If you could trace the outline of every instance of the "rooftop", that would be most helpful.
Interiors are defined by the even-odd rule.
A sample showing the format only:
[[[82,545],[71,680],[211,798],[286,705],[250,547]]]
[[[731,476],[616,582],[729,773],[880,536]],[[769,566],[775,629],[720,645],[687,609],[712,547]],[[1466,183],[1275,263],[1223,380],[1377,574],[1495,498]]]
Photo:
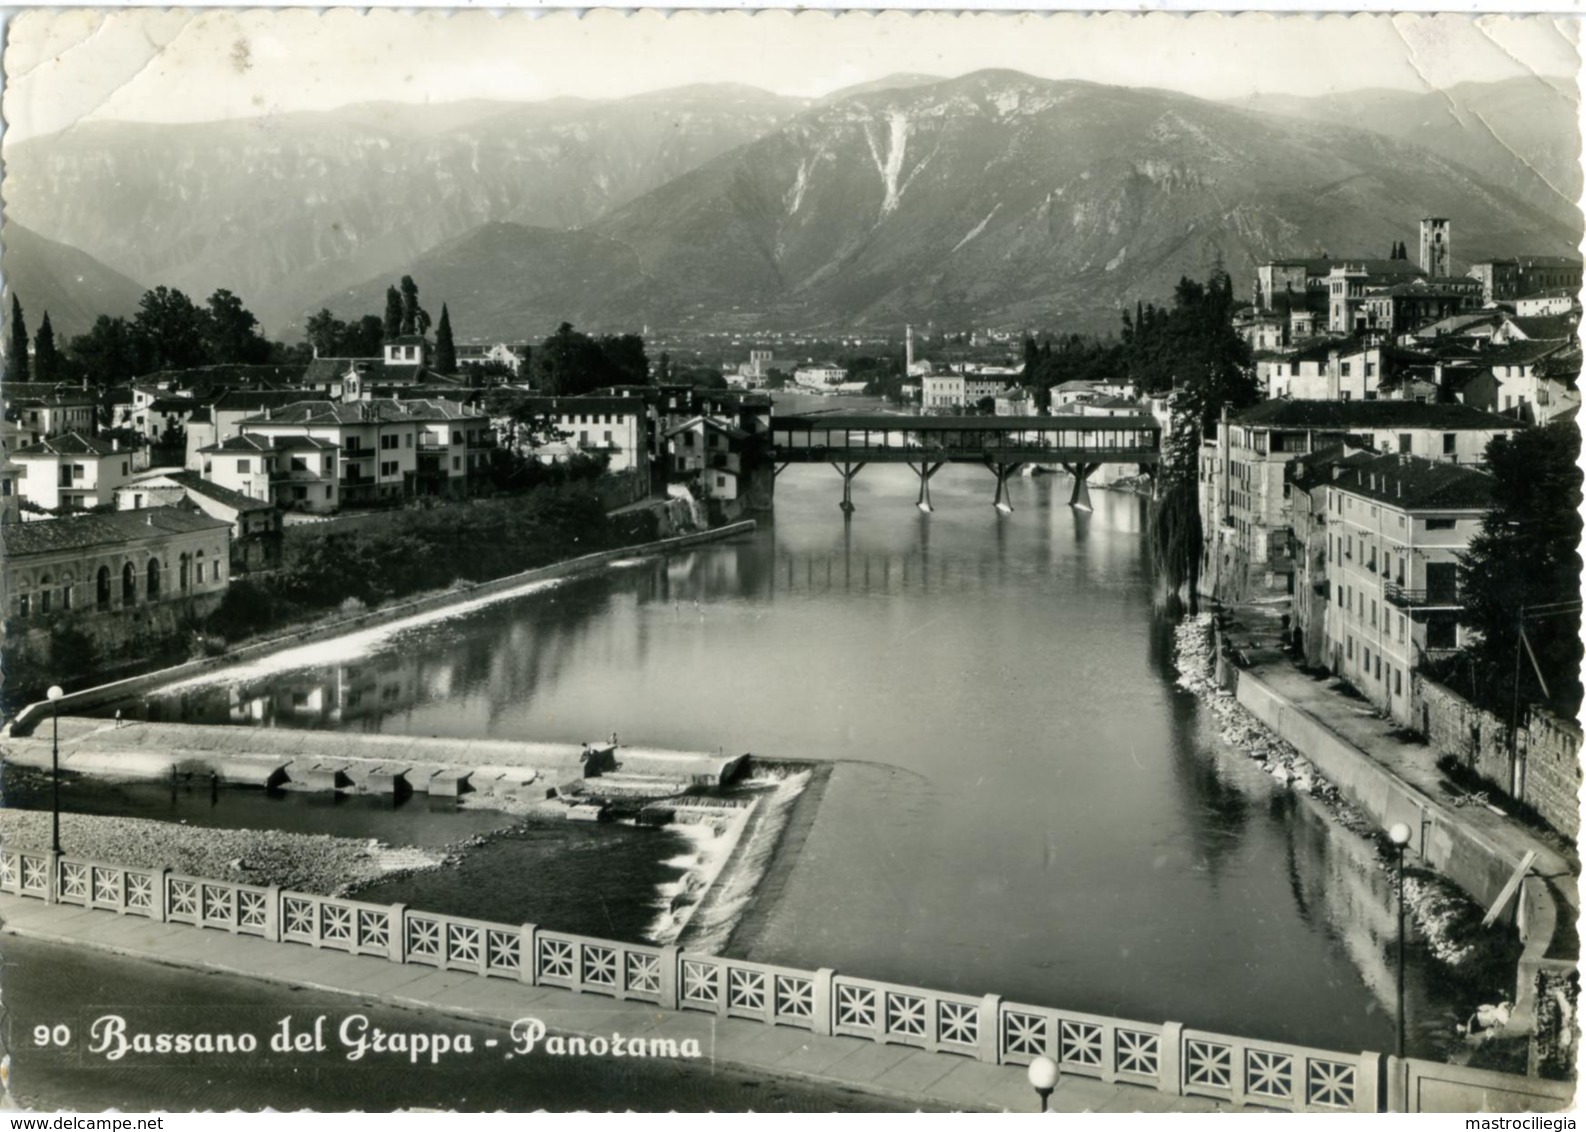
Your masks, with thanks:
[[[175,508],[147,508],[18,523],[6,528],[6,555],[13,558],[28,555],[94,547],[203,531],[229,532],[231,524],[204,514]]]
[[[16,451],[15,456],[37,455],[44,456],[87,456],[102,457],[111,455],[121,450],[113,444],[93,438],[85,437],[75,431],[59,436],[45,439]]]
[[[1406,511],[1431,510],[1484,510],[1490,505],[1493,480],[1490,475],[1459,465],[1396,454],[1379,456],[1366,461],[1351,464],[1348,470],[1334,481],[1334,486],[1347,493],[1385,503]]]
[[[365,401],[339,402],[324,400],[300,400],[292,404],[244,419],[241,423],[245,425],[345,425],[410,422],[478,418],[484,415],[457,402],[437,398],[407,400],[381,399]]]
[[[1311,429],[1343,431],[1365,428],[1428,428],[1452,431],[1463,430],[1513,430],[1518,426],[1516,421],[1458,404],[1422,403],[1390,400],[1358,401],[1283,400],[1267,401],[1230,418],[1232,423],[1247,426],[1286,429]]]
[[[186,470],[157,469],[134,478],[130,483],[134,485],[145,485],[158,480],[167,480],[195,494],[201,495],[241,512],[273,510],[275,505],[268,501],[256,499],[203,478],[199,473]]]

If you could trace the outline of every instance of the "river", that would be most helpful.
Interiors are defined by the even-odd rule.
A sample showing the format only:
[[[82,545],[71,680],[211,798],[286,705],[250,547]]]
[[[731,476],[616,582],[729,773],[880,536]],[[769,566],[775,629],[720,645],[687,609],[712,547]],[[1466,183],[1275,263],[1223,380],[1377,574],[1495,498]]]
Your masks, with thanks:
[[[839,477],[826,466],[791,466],[778,477],[775,517],[750,536],[623,564],[605,573],[399,631],[368,634],[181,687],[126,710],[175,720],[570,742],[610,733],[647,745],[841,761],[800,858],[753,942],[751,957],[920,985],[1345,1050],[1393,1048],[1392,891],[1362,842],[1326,828],[1327,819],[1217,740],[1210,715],[1172,682],[1171,625],[1154,612],[1141,497],[1098,489],[1091,515],[1069,509],[1066,477],[1020,477],[1011,484],[1012,515],[992,509],[993,477],[984,468],[949,465],[933,481],[934,515],[915,510],[916,481],[906,467],[870,466],[854,482],[855,515],[844,520]],[[1410,983],[1412,1048],[1433,1055],[1449,1045],[1453,1020],[1507,988],[1448,979],[1412,948]],[[500,869],[496,884],[534,886],[533,870]],[[381,899],[412,897],[396,884]],[[433,905],[436,877],[422,882]]]

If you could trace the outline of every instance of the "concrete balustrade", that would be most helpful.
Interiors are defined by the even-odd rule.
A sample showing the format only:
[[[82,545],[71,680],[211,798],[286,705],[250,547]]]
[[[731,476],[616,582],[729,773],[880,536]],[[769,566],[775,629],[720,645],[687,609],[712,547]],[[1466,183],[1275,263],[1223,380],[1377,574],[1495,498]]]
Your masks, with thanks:
[[[663,1009],[694,1011],[807,1030],[818,1036],[845,1035],[1001,1065],[1025,1065],[1040,1055],[1055,1059],[1064,1073],[1180,1094],[1294,1111],[1377,1111],[1387,1082],[1385,1060],[1375,1053],[1346,1054],[1185,1028],[1177,1023],[1145,1023],[858,978],[824,968],[813,971],[546,930],[530,923],[511,925],[230,881],[5,848],[0,850],[0,892],[297,944],[655,1004]],[[1483,1089],[1523,1095],[1533,1079],[1488,1073],[1478,1082]],[[1464,1071],[1444,1066],[1437,1088],[1452,1090]],[[1389,1099],[1417,1095],[1400,1081]],[[1549,1101],[1557,1090],[1534,1092]]]

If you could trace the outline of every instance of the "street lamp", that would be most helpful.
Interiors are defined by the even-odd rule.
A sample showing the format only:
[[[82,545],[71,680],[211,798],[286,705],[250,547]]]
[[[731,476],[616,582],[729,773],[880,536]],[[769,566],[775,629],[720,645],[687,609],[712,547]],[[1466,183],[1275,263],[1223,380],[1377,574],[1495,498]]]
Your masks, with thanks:
[[[58,685],[52,685],[46,692],[52,708],[52,846],[54,854],[59,856],[62,851],[60,839],[59,764],[58,741],[58,702],[64,694],[63,689]]]
[[[1405,1055],[1405,958],[1404,954],[1405,932],[1404,907],[1404,852],[1411,838],[1411,829],[1406,823],[1393,823],[1388,832],[1389,839],[1396,849],[1397,869],[1397,1017],[1396,1046],[1397,1056],[1402,1059]]]
[[[1047,1112],[1047,1102],[1060,1079],[1060,1068],[1057,1062],[1049,1057],[1043,1055],[1035,1058],[1028,1066],[1027,1075],[1029,1082],[1039,1097],[1041,1113]]]

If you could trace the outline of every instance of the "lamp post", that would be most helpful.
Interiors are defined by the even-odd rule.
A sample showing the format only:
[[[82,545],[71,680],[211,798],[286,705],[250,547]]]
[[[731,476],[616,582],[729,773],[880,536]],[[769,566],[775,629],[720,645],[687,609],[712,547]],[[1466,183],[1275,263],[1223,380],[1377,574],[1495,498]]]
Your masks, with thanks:
[[[1041,1114],[1047,1112],[1048,1099],[1054,1090],[1060,1079],[1060,1068],[1057,1062],[1049,1057],[1043,1055],[1035,1058],[1029,1065],[1027,1071],[1028,1080],[1039,1097]]]
[[[60,818],[59,787],[58,718],[58,702],[64,694],[60,686],[52,685],[46,693],[52,708],[52,852],[58,857],[62,851],[59,826]]]
[[[1395,823],[1388,831],[1389,839],[1396,849],[1397,871],[1397,982],[1396,1055],[1402,1059],[1405,1055],[1405,954],[1404,857],[1405,849],[1411,838],[1411,829],[1406,823]]]

